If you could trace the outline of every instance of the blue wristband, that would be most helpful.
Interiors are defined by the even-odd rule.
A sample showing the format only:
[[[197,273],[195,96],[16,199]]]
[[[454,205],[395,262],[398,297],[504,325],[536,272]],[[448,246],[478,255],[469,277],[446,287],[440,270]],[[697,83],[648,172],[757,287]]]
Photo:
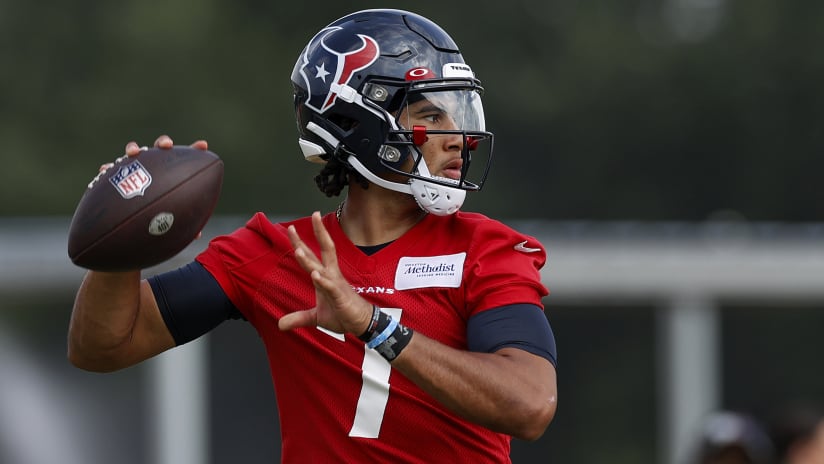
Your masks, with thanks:
[[[390,317],[389,323],[385,329],[373,339],[366,344],[367,348],[373,349],[385,341],[394,331],[397,327],[399,323],[396,319]]]

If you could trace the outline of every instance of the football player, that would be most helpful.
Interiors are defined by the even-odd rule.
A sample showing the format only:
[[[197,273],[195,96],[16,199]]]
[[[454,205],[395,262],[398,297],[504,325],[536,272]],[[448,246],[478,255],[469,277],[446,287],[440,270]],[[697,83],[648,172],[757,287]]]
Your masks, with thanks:
[[[300,148],[305,158],[322,166],[315,183],[327,196],[346,195],[336,211],[275,224],[260,212],[234,233],[214,238],[190,265],[140,281],[140,271],[120,273],[88,272],[78,292],[69,331],[69,357],[77,367],[104,372],[129,366],[204,334],[225,320],[242,318],[255,327],[267,349],[280,414],[283,462],[332,462],[415,463],[456,462],[493,463],[509,462],[511,436],[530,441],[541,437],[553,418],[557,406],[555,341],[541,302],[548,293],[539,276],[547,254],[538,240],[480,214],[460,211],[467,192],[481,190],[491,161],[493,135],[485,127],[480,84],[451,37],[440,26],[414,13],[396,10],[364,10],[336,20],[315,35],[298,57],[292,76]],[[172,147],[169,136],[160,136],[154,146]],[[133,141],[126,146],[127,155],[140,152]],[[205,140],[192,145],[205,150]]]

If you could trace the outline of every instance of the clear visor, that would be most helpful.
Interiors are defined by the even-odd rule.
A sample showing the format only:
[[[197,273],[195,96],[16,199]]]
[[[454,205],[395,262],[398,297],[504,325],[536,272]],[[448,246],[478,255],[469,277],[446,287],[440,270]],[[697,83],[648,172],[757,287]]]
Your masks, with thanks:
[[[485,122],[481,96],[475,89],[462,89],[460,90],[435,90],[415,92],[411,92],[402,110],[398,116],[398,124],[409,131],[415,126],[424,126],[430,131],[457,131],[480,132],[485,131]]]
[[[396,115],[396,121],[400,130],[395,133],[402,136],[397,143],[414,146],[416,155],[402,169],[404,175],[447,186],[468,190],[479,190],[487,176],[492,152],[492,134],[486,131],[485,121],[481,97],[477,88],[441,88],[429,86],[426,90],[412,89],[403,105]],[[419,166],[425,159],[427,167]]]

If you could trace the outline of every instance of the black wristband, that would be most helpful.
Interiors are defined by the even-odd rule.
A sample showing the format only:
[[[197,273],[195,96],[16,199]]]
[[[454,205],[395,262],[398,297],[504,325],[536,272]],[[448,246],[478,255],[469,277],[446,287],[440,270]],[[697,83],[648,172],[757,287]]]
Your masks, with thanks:
[[[357,338],[365,342],[367,347],[376,351],[389,362],[393,361],[408,344],[414,331],[400,324],[388,314],[383,312],[379,307],[373,304],[373,314],[369,325],[365,332]]]
[[[372,317],[369,325],[365,331],[357,337],[362,341],[367,342],[371,340],[375,335],[378,331],[378,327],[379,319],[381,313],[380,308],[373,304],[372,306],[373,310]]]
[[[376,346],[374,349],[389,362],[393,361],[409,343],[413,334],[413,330],[406,327],[398,323],[397,326],[390,336],[384,341]]]

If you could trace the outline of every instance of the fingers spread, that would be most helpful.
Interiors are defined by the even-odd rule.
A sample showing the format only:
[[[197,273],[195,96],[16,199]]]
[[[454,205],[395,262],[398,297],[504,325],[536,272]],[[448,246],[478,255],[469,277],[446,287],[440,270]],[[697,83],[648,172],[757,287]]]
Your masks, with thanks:
[[[323,224],[320,212],[317,211],[312,214],[312,220],[314,232],[320,246],[322,261],[328,266],[337,266],[337,258],[335,245],[328,231]]]
[[[297,235],[296,229],[294,225],[290,225],[287,229],[287,234],[290,241],[293,247],[296,251],[300,246],[302,244],[302,240],[298,234]]]
[[[294,226],[289,226],[287,233],[294,249],[294,254],[302,268],[308,272],[322,268],[322,264],[305,242],[298,235]]]
[[[312,327],[317,325],[316,309],[312,309],[308,310],[298,311],[287,314],[281,317],[278,322],[278,326],[280,330],[284,331],[302,327]]]

